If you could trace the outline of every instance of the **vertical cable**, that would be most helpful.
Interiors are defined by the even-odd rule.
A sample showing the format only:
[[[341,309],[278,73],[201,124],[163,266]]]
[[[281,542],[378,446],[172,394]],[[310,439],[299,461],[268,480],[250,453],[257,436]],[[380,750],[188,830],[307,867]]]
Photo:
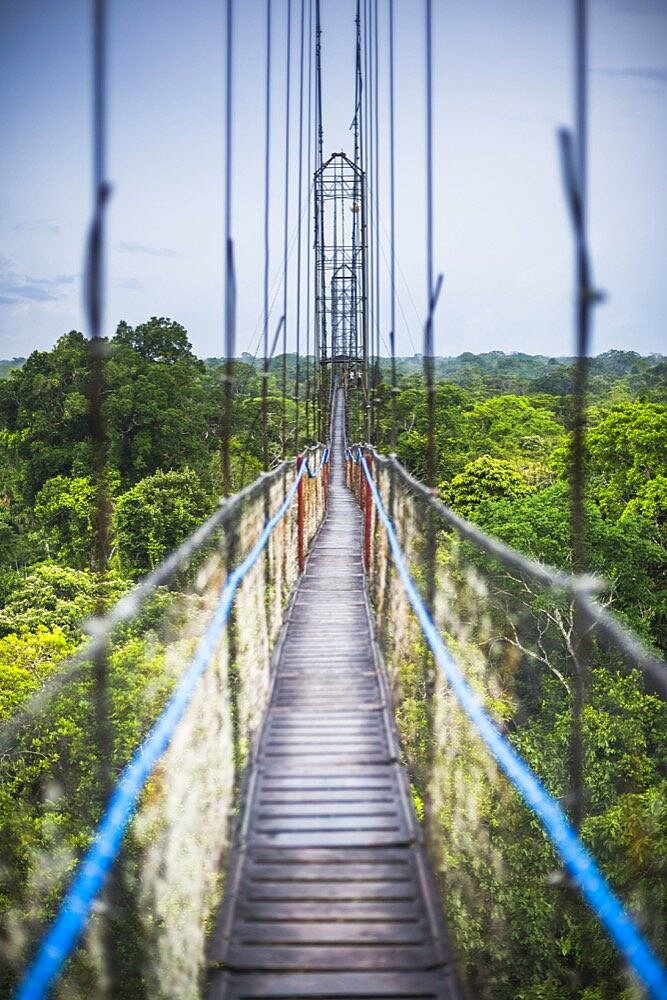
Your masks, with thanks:
[[[236,298],[234,258],[231,230],[232,155],[233,61],[233,0],[227,0],[226,11],[226,79],[225,102],[225,176],[224,199],[225,259],[225,357],[224,380],[224,402],[222,440],[223,487],[225,495],[230,495],[232,491],[230,461],[230,443],[232,424],[232,406],[235,350]]]
[[[294,452],[298,456],[300,444],[300,381],[301,317],[302,263],[302,232],[303,222],[302,218],[303,172],[303,122],[304,100],[304,40],[305,18],[305,0],[301,0],[300,8],[299,115],[298,189],[297,196],[298,231],[297,238],[297,256],[296,335],[295,386],[295,419]]]
[[[89,332],[89,428],[96,502],[94,515],[91,565],[99,580],[108,568],[110,526],[107,472],[108,440],[103,411],[107,346],[102,334],[104,279],[104,234],[105,208],[111,190],[105,178],[106,163],[106,0],[95,0],[93,33],[94,55],[93,167],[94,214],[89,236],[87,269],[87,309]],[[103,653],[95,663],[96,696],[99,756],[99,785],[101,797],[105,799],[110,788],[112,735],[109,714],[107,664]],[[100,587],[97,596],[99,615],[105,609]]]
[[[107,125],[106,89],[107,83],[107,11],[106,0],[95,0],[93,10],[93,140],[92,159],[93,215],[88,237],[85,288],[86,310],[90,337],[88,347],[88,427],[91,446],[95,499],[91,555],[91,567],[96,577],[96,615],[101,616],[105,610],[103,580],[107,572],[110,549],[110,504],[108,484],[108,435],[103,411],[106,377],[105,366],[108,346],[102,334],[104,294],[104,228],[106,207],[110,193],[110,187],[106,179]],[[95,693],[94,706],[94,731],[97,777],[97,807],[102,810],[113,789],[113,749],[114,737],[111,716],[107,643],[102,643],[92,659],[92,668]],[[113,927],[115,887],[113,879],[107,887],[107,915],[103,925],[101,940],[106,995],[113,996],[117,985],[117,966]]]
[[[427,306],[428,310],[424,333],[424,368],[427,398],[427,439],[426,472],[427,484],[432,490],[436,487],[437,465],[435,442],[434,332],[433,327],[434,311],[441,280],[434,289],[433,218],[433,98],[432,65],[432,1],[427,0],[425,21],[426,67],[426,236]],[[423,527],[425,539],[425,601],[430,613],[433,617],[435,606],[437,563],[438,527],[432,508],[426,511],[426,523]],[[435,717],[434,713],[435,671],[432,658],[426,654],[423,668],[427,710],[429,770],[433,768],[433,757]],[[430,814],[431,804],[430,788],[425,791],[425,810]]]
[[[571,524],[574,572],[584,573],[587,565],[585,513],[584,509],[586,406],[589,342],[589,271],[586,251],[587,237],[587,19],[586,0],[574,0],[575,34],[575,127],[576,187],[578,198],[578,221],[577,280],[578,290],[577,313],[577,361],[575,374],[573,443],[571,473]]]
[[[574,0],[575,92],[574,96],[575,140],[573,151],[571,136],[561,134],[567,186],[569,192],[576,248],[576,300],[577,356],[574,383],[574,417],[570,477],[572,565],[575,573],[583,574],[587,567],[587,550],[585,500],[586,459],[585,451],[589,340],[590,334],[590,307],[599,297],[592,291],[587,242],[587,17],[586,0]],[[578,600],[574,603],[574,678],[569,760],[570,770],[570,818],[575,829],[579,829],[584,816],[585,802],[583,716],[588,685],[589,639],[586,616]]]
[[[358,285],[359,267],[359,246],[360,198],[361,194],[359,177],[360,163],[360,115],[361,109],[360,40],[360,0],[356,0],[355,25],[356,38],[355,43],[355,110],[353,122],[354,149],[353,160],[355,166],[353,192],[353,212],[352,237],[353,269],[355,291],[354,318],[354,359],[353,376],[356,390],[354,397],[358,403],[359,395],[358,389],[359,369],[359,289]],[[351,406],[346,408],[346,423],[348,423]],[[363,309],[363,288],[361,294]]]
[[[326,387],[322,362],[327,359],[327,321],[325,272],[323,261],[325,237],[324,224],[324,192],[322,186],[322,177],[320,173],[315,193],[315,202],[319,212],[317,223],[321,243],[320,282],[319,336],[318,341],[316,379],[318,387],[317,428],[318,439],[322,440],[324,433]],[[322,100],[321,17],[320,0],[315,0],[316,26],[316,79],[315,83],[317,132],[317,169],[321,172],[323,165],[323,133]]]
[[[391,368],[391,450],[393,454],[396,449],[397,415],[396,349],[395,345],[396,335],[396,255],[395,232],[395,75],[394,52],[394,0],[389,0],[389,120],[390,164],[390,278],[391,285],[390,294],[390,334]]]
[[[266,472],[269,466],[267,414],[267,401],[269,358],[269,280],[270,246],[269,226],[270,210],[270,145],[271,135],[270,124],[271,86],[271,0],[267,0],[266,17],[266,61],[265,94],[265,127],[264,200],[264,273],[263,296],[263,361],[261,407],[262,445],[263,467]]]
[[[107,493],[107,472],[106,468],[108,443],[102,408],[104,395],[105,363],[107,345],[102,335],[102,322],[104,287],[104,227],[106,206],[110,193],[110,187],[105,178],[106,164],[106,0],[95,0],[93,28],[93,199],[93,217],[88,236],[85,295],[89,334],[89,432],[91,441],[93,470],[96,486],[96,505],[90,566],[101,575],[106,571],[109,552],[109,503]]]
[[[307,141],[308,183],[307,213],[309,232],[310,232],[313,191],[313,158],[314,154],[313,129],[313,103],[312,99],[313,81],[313,0],[309,0],[308,49],[308,109],[307,113],[308,129]],[[306,436],[309,441],[311,434],[311,368],[310,353],[312,338],[312,318],[313,312],[312,291],[312,272],[314,241],[308,243],[306,277]]]
[[[290,148],[291,47],[291,12],[292,4],[291,0],[287,0],[286,80],[285,127],[284,200],[284,231],[283,254],[283,315],[284,319],[283,332],[282,385],[281,432],[281,453],[283,460],[286,456],[287,438],[287,357],[288,299],[288,264],[289,212]]]
[[[379,182],[380,174],[379,119],[379,39],[378,0],[374,0],[374,20],[373,53],[374,79],[373,106],[374,136],[375,164],[374,186],[375,192],[375,213],[374,254],[376,263],[375,270],[375,335],[376,343],[375,358],[376,368],[375,381],[376,389],[374,402],[375,406],[375,420],[374,443],[378,442],[379,412],[379,390],[381,378],[380,359],[380,338],[381,316],[380,289],[380,245],[379,241],[380,223],[380,203]]]
[[[366,193],[371,195],[367,198],[367,227],[366,242],[368,278],[367,291],[367,303],[369,327],[369,361],[368,370],[369,382],[366,427],[366,439],[370,441],[373,437],[374,425],[373,421],[374,409],[375,370],[374,363],[374,326],[375,322],[373,293],[375,261],[372,249],[372,235],[374,231],[373,203],[373,133],[371,117],[372,83],[372,76],[370,64],[371,10],[371,0],[364,0],[364,69],[363,73],[366,84],[364,102],[364,130],[365,146],[364,150],[366,178]],[[370,229],[371,239],[367,237]]]
[[[318,154],[318,167],[321,167],[323,163],[323,129],[322,106],[321,56],[321,23],[320,0],[315,0],[316,20],[316,72],[317,132]]]
[[[426,189],[427,196],[426,209],[426,224],[427,316],[424,335],[424,371],[426,387],[428,432],[426,462],[426,476],[427,484],[431,489],[436,487],[435,418],[433,306],[434,306],[433,263],[433,145],[432,78],[432,0],[426,0],[425,34],[426,54]]]
[[[369,335],[368,267],[367,244],[367,186],[366,163],[366,122],[364,117],[366,97],[364,84],[365,78],[363,66],[365,65],[365,19],[363,38],[362,27],[361,0],[357,0],[357,68],[358,90],[358,139],[360,176],[360,226],[362,301],[362,391],[359,418],[358,422],[360,435],[366,440],[370,440],[370,424]]]
[[[320,424],[320,414],[319,410],[320,402],[321,356],[323,297],[322,293],[323,281],[322,275],[323,235],[323,230],[321,225],[320,200],[322,196],[322,183],[321,170],[317,168],[314,175],[313,187],[314,227],[314,247],[315,251],[314,272],[314,348],[315,355],[314,368],[314,388],[313,411],[315,433],[319,438]]]
[[[588,363],[591,317],[590,308],[604,299],[603,294],[593,288],[587,240],[587,0],[574,0],[574,58],[575,67],[574,108],[576,133],[574,141],[570,130],[559,129],[560,150],[565,192],[570,212],[575,242],[576,270],[576,334],[577,358],[574,381],[574,413],[570,470],[570,521],[573,571],[580,575],[587,569],[587,551],[585,501],[585,451]],[[590,640],[586,610],[578,595],[574,603],[573,640],[573,666],[574,672],[569,761],[570,801],[570,818],[575,829],[579,829],[583,818],[585,792],[584,769],[583,715],[588,683],[588,669]]]
[[[355,105],[354,128],[354,161],[356,166],[361,168],[360,131],[360,123],[362,107],[362,88],[361,65],[361,17],[360,0],[356,0],[356,12],[355,16],[356,38],[355,79]]]

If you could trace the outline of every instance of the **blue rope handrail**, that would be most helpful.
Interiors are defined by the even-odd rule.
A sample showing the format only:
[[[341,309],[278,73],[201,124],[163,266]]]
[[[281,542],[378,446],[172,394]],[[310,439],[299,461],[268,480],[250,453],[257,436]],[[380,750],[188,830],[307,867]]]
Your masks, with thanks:
[[[45,936],[15,995],[16,1000],[42,1000],[64,965],[86,925],[94,902],[102,888],[107,874],[119,852],[125,830],[131,818],[144,785],[169,744],[177,725],[187,709],[200,679],[207,669],[229,615],[236,591],[243,579],[259,558],[273,531],[288,509],[306,472],[312,477],[317,476],[328,459],[329,449],[326,447],[316,472],[309,470],[307,458],[298,468],[295,478],[278,511],[265,525],[256,543],[247,556],[227,577],[212,619],[189,665],[164,710],[121,774],[105,811],[97,827],[92,844],[80,862],[58,912]]]
[[[325,446],[320,462],[315,470],[311,470],[308,457],[305,458],[304,464],[309,478],[317,478],[325,465],[329,463],[330,450],[328,446]]]
[[[361,448],[349,449],[344,454],[356,464],[360,463],[379,517],[385,528],[396,568],[432,653],[463,709],[500,767],[526,803],[539,819],[546,833],[577,886],[596,916],[650,995],[658,1000],[667,1000],[667,974],[611,889],[597,865],[580,840],[557,803],[549,794],[542,783],[488,716],[454,661],[422,600],[410,575],[392,522],[387,514]]]

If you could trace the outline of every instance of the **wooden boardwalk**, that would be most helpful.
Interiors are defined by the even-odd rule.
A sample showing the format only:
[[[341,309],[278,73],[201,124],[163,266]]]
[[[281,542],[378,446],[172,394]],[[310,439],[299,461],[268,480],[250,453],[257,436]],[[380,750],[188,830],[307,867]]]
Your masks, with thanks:
[[[361,560],[361,519],[355,500],[344,484],[342,413],[337,412],[328,515],[312,549],[283,633],[274,685],[227,880],[225,899],[210,943],[208,999],[252,997],[420,997],[459,998],[460,993],[450,966],[437,900],[420,845],[406,777],[398,762],[398,749],[385,680],[375,652]]]

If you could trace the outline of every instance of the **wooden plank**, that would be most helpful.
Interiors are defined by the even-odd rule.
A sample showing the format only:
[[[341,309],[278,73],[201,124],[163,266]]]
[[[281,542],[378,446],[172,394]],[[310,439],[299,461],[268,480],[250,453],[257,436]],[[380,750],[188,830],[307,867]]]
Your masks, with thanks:
[[[395,810],[388,813],[366,815],[358,813],[346,813],[342,815],[288,816],[255,815],[253,827],[256,832],[275,833],[295,832],[300,833],[321,831],[325,835],[331,831],[346,832],[399,830],[401,825],[401,818]]]
[[[321,743],[305,744],[301,742],[269,742],[264,751],[266,761],[276,758],[304,757],[309,761],[314,762],[324,758],[338,761],[342,758],[348,758],[354,761],[367,760],[372,763],[380,761],[387,761],[391,759],[386,745],[378,741],[352,740],[337,744]]]
[[[367,725],[361,724],[344,728],[339,731],[330,728],[322,727],[316,732],[310,729],[294,729],[284,726],[269,729],[265,736],[263,746],[285,743],[287,742],[293,745],[306,745],[310,742],[316,742],[322,745],[334,746],[338,743],[343,742],[347,743],[360,741],[365,743],[372,742],[382,743],[386,747],[388,740],[384,727],[370,721]]]
[[[414,883],[401,881],[381,882],[338,881],[326,882],[298,881],[294,879],[288,881],[265,882],[252,880],[245,883],[242,890],[243,898],[249,901],[266,901],[271,900],[290,901],[316,901],[321,900],[344,901],[360,901],[381,900],[394,901],[418,899],[418,892]]]
[[[277,707],[289,708],[293,710],[307,710],[320,705],[322,701],[322,695],[316,697],[305,692],[300,698],[284,697],[277,694],[275,703]],[[336,699],[336,711],[346,710],[350,711],[355,710],[359,711],[383,709],[385,705],[384,698],[374,698],[363,702],[347,696]]]
[[[319,945],[270,946],[262,945],[258,948],[232,942],[226,952],[225,963],[229,969],[248,969],[254,971],[264,969],[303,971],[309,969],[324,971],[341,969],[350,970],[372,970],[376,971],[424,969],[434,962],[433,946],[426,944],[380,946],[360,943],[353,947],[344,944],[339,947]]]
[[[282,860],[278,863],[261,863],[251,860],[246,867],[247,876],[254,882],[266,880],[271,881],[285,881],[293,879],[299,882],[351,882],[358,881],[363,883],[374,882],[414,882],[414,872],[411,865],[404,863],[400,864],[354,863],[342,859],[338,864],[296,861]]]
[[[326,717],[319,724],[313,723],[301,723],[296,720],[290,721],[286,719],[277,721],[269,725],[264,739],[300,738],[336,740],[342,737],[347,738],[360,736],[365,737],[385,738],[386,734],[382,721],[382,717],[378,714],[373,715],[369,713],[369,716],[360,718],[342,725],[338,723],[332,724],[327,722]]]
[[[371,750],[366,751],[358,747],[342,747],[337,750],[331,748],[318,750],[314,748],[290,751],[286,750],[271,751],[267,749],[265,759],[267,765],[271,765],[275,767],[298,768],[302,761],[314,762],[321,761],[333,767],[337,764],[375,764],[380,760],[388,761],[392,759],[387,752],[379,753]]]
[[[258,821],[273,820],[289,817],[299,817],[306,818],[342,816],[394,816],[400,807],[400,802],[396,799],[390,799],[385,803],[370,802],[366,800],[358,800],[352,803],[343,801],[330,801],[326,803],[270,803],[262,802],[256,814]]]
[[[213,977],[209,994],[210,1000],[221,1000],[224,996],[232,1000],[253,1000],[260,997],[266,1000],[330,1000],[341,997],[354,997],[360,1000],[387,1000],[391,998],[402,998],[406,1000],[441,1000],[449,996],[441,977],[436,973],[375,972],[367,973],[336,972],[332,973],[255,974],[234,976],[227,973],[220,973]]]
[[[237,920],[286,920],[294,922],[307,922],[311,920],[339,922],[344,921],[376,921],[383,924],[400,920],[411,921],[421,921],[423,917],[419,900],[355,900],[327,901],[301,900],[263,901],[240,898],[237,907]]]
[[[332,944],[354,946],[358,943],[366,944],[409,945],[422,944],[429,932],[424,924],[419,922],[371,923],[358,922],[334,923],[327,921],[295,922],[256,922],[241,923],[236,938],[240,944],[253,947],[292,944],[325,945]]]
[[[307,775],[302,772],[294,773],[264,771],[260,787],[264,791],[297,791],[313,790],[324,792],[348,790],[358,793],[362,792],[395,790],[396,786],[391,780],[390,765],[386,767],[387,773],[386,778],[345,773],[341,775],[325,770],[312,764]],[[377,765],[368,765],[369,769]]]
[[[321,829],[308,832],[283,830],[268,830],[252,831],[248,841],[254,846],[272,845],[287,848],[320,847],[349,847],[369,845],[373,846],[406,845],[413,842],[413,837],[405,825],[399,827],[387,829],[349,829],[345,830]]]
[[[343,865],[374,864],[400,866],[413,864],[412,856],[401,849],[385,848],[352,848],[344,850],[324,848],[286,851],[263,848],[249,853],[246,858],[248,865],[260,864],[289,863],[308,865],[314,863]]]
[[[287,732],[273,732],[267,733],[267,738],[264,744],[264,750],[274,752],[285,748],[302,750],[306,748],[336,750],[343,746],[350,747],[376,748],[377,750],[386,749],[387,742],[382,732],[352,732],[346,731],[338,734],[322,733],[318,735]]]
[[[320,765],[312,765],[307,769],[295,774],[291,774],[266,770],[262,774],[260,788],[268,790],[292,789],[341,790],[345,789],[352,790],[394,789],[396,785],[392,780],[392,764],[381,767],[377,765],[367,765],[368,774],[364,774],[364,766],[350,765],[340,772],[324,770]],[[381,774],[371,773],[374,769],[383,771]]]

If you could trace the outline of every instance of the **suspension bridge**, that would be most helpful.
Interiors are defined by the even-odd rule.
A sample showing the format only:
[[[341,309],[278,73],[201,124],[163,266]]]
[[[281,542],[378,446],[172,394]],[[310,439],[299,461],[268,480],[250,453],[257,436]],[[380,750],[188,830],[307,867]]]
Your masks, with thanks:
[[[41,721],[55,704],[66,714],[77,739],[64,738],[49,788],[83,790],[89,833],[73,856],[58,838],[67,800],[33,857],[15,863],[19,899],[6,922],[13,987],[19,1000],[55,996],[158,997],[442,997],[520,995],[503,970],[529,949],[534,932],[553,939],[553,960],[568,935],[583,943],[567,974],[572,997],[596,986],[585,951],[606,963],[605,975],[620,988],[667,998],[667,978],[657,953],[661,925],[650,862],[634,855],[630,887],[586,848],[583,826],[594,811],[586,792],[590,768],[583,729],[592,653],[659,700],[667,695],[666,668],[596,602],[597,582],[585,574],[583,467],[589,313],[598,296],[591,287],[585,223],[585,4],[577,2],[577,131],[561,135],[564,176],[576,243],[578,364],[571,485],[574,575],[533,563],[448,510],[435,493],[434,316],[443,279],[434,280],[432,234],[431,3],[426,2],[427,226],[427,312],[424,329],[424,378],[429,418],[426,486],[372,446],[378,418],[379,333],[377,159],[377,0],[357,4],[356,95],[353,155],[322,156],[320,0],[308,4],[316,150],[312,192],[315,365],[307,388],[305,434],[296,418],[294,459],[290,458],[283,410],[283,460],[270,469],[267,430],[267,372],[281,333],[286,336],[287,291],[273,346],[269,345],[268,233],[270,77],[267,70],[264,307],[261,418],[265,472],[221,505],[168,559],[90,625],[91,639],[1,731],[7,765],[39,746]],[[92,454],[99,483],[105,484],[104,354],[101,324],[105,183],[105,4],[97,0],[95,23],[95,207],[88,248]],[[535,705],[529,662],[546,657],[568,695],[560,795],[520,748]],[[236,287],[230,221],[232,2],[227,3],[226,394],[222,467],[229,485],[230,404],[234,381]],[[113,730],[130,662],[139,679],[133,693],[136,742],[118,747]],[[503,889],[512,879],[543,902],[531,919],[509,908]],[[99,487],[95,564],[104,571],[110,541],[104,489]],[[476,953],[460,933],[462,913],[469,915],[492,971],[476,968]],[[301,3],[300,107],[303,118],[305,3]],[[520,834],[535,854],[523,869],[513,853]],[[267,61],[270,65],[271,1],[267,5]],[[313,425],[321,442],[300,448]],[[396,387],[392,315],[392,389]],[[287,258],[287,181],[284,267]]]
[[[418,840],[406,776],[402,768],[385,676],[378,661],[364,582],[359,509],[345,483],[343,392],[338,393],[334,415],[332,465],[327,516],[316,539],[289,610],[276,661],[273,688],[249,780],[239,841],[231,866],[225,904],[212,938],[209,960],[221,967],[212,977],[212,996],[381,995],[459,996],[446,968],[448,960],[435,891]]]

